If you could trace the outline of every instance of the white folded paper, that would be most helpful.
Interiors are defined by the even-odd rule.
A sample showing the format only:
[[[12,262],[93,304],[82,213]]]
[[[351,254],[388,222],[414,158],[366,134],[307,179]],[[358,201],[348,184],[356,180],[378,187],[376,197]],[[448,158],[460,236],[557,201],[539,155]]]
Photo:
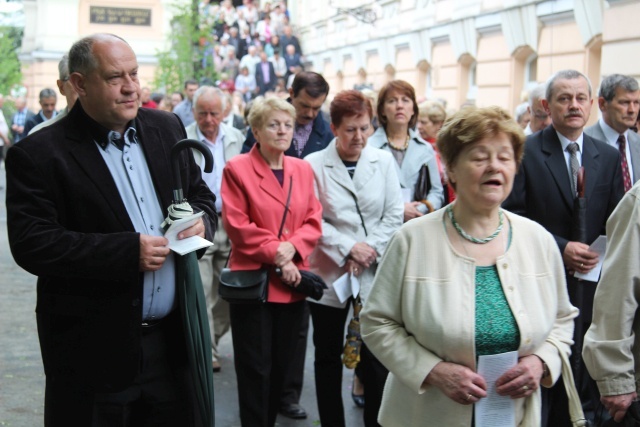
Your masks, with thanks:
[[[488,388],[486,397],[479,400],[475,405],[475,427],[512,427],[516,424],[515,419],[515,410],[514,401],[508,396],[501,396],[497,394],[495,383],[497,379],[510,369],[517,364],[518,353],[515,351],[495,355],[479,356],[478,361],[478,373],[484,378]]]
[[[607,239],[607,235],[601,235],[590,245],[589,250],[598,253],[599,257],[598,263],[593,269],[586,273],[580,273],[578,272],[574,273],[574,277],[587,281],[596,282],[599,280],[600,275],[602,267],[606,252]]]
[[[169,228],[167,230],[163,236],[169,240],[168,248],[180,255],[184,255],[194,251],[200,249],[213,245],[213,243],[199,236],[194,236],[184,239],[178,239],[178,234],[182,231],[192,226],[199,218],[203,216],[204,212],[199,212],[193,215],[173,221]]]
[[[333,287],[336,294],[340,302],[343,303],[351,296],[355,297],[359,294],[360,288],[359,281],[357,277],[350,273],[345,273],[339,278],[333,282]]]

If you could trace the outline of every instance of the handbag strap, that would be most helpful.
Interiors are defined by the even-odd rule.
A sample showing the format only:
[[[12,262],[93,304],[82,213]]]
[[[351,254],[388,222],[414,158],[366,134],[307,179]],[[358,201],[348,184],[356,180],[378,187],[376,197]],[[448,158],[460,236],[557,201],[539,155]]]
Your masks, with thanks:
[[[290,176],[290,187],[288,193],[287,199],[281,223],[278,234],[278,239],[281,237],[284,227],[287,215],[289,208],[292,190],[293,180],[292,181],[293,176]],[[228,265],[228,264],[232,250],[233,249],[230,249],[229,254],[226,260],[224,267],[225,269]]]
[[[365,236],[368,236],[368,234],[366,226],[360,209],[359,206],[356,195],[352,193],[352,194],[355,204],[356,209],[361,221],[361,224],[364,230]]]
[[[290,176],[290,187],[288,193],[287,199],[280,227],[278,234],[278,239],[280,238],[284,227],[289,207],[292,189],[293,182],[292,180],[292,176]]]
[[[554,338],[550,337],[546,340],[556,347],[561,358],[562,364],[562,375],[569,403],[569,413],[573,427],[583,427],[588,425],[584,415],[580,398],[576,389],[570,363],[567,355],[561,348],[560,343]]]

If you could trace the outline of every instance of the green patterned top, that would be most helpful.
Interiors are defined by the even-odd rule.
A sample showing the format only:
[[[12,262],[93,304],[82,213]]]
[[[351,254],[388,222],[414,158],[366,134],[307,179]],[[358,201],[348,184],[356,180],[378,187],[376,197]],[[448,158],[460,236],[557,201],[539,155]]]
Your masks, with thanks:
[[[475,326],[476,356],[496,354],[518,350],[520,341],[520,336],[518,326],[504,294],[496,266],[477,266],[475,275],[476,289],[476,322]]]

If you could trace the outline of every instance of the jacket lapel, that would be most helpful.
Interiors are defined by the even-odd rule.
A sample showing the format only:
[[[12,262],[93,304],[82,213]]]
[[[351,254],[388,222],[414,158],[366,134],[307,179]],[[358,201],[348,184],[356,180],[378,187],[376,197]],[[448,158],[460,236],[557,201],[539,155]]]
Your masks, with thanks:
[[[596,185],[599,168],[599,152],[593,141],[588,135],[584,134],[583,137],[583,142],[582,165],[584,167],[585,175],[585,196],[588,201]]]
[[[86,119],[82,115],[81,107],[79,102],[76,102],[77,107],[72,109],[69,114],[70,118],[66,127],[67,138],[76,144],[72,144],[69,153],[76,161],[90,180],[92,181],[97,192],[103,195],[106,204],[112,209],[115,216],[125,230],[135,230],[130,219],[116,185],[96,143],[91,135],[86,129]]]
[[[628,136],[629,134],[628,149],[630,150],[632,167],[633,169],[633,182],[635,183],[640,177],[640,136],[632,132],[634,131],[629,131]]]
[[[136,121],[136,128],[139,135],[138,140],[142,147],[144,152],[154,186],[163,210],[163,215],[172,202],[172,195],[171,190],[178,188],[178,183],[172,183],[173,172],[172,169],[172,164],[166,164],[165,159],[169,159],[169,154],[165,150],[166,144],[161,143],[162,138],[156,127],[144,126],[139,117]],[[185,158],[183,154],[180,157],[180,163],[184,163]]]
[[[260,184],[260,188],[271,197],[284,207],[286,202],[286,195],[285,191],[288,191],[289,185],[289,176],[292,176],[288,166],[287,168],[287,157],[286,155],[283,161],[284,171],[284,183],[283,187],[280,186],[276,178],[264,159],[262,158],[258,149],[258,144],[255,144],[250,151],[251,164],[256,174],[259,178]]]
[[[556,183],[565,202],[570,210],[573,210],[574,197],[571,186],[567,165],[560,141],[553,126],[549,126],[542,132],[542,150],[546,158],[545,162]]]
[[[366,146],[361,153],[353,180],[353,184],[355,187],[356,191],[361,190],[373,177],[376,172],[375,164],[378,160],[377,156],[373,156],[371,150],[377,150],[374,148]]]
[[[336,183],[342,187],[343,187],[353,195],[356,196],[355,176],[352,180],[347,170],[339,156],[336,147],[336,138],[329,145],[325,151],[324,162],[324,166],[327,172],[327,176]],[[359,175],[359,166],[356,170]]]

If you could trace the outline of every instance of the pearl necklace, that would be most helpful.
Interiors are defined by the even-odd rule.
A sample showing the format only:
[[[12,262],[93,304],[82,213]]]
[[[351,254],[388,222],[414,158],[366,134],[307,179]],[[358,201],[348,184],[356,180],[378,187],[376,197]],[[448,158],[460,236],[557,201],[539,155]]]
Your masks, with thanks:
[[[397,151],[406,151],[409,145],[410,140],[410,136],[408,134],[404,145],[405,146],[399,147],[395,146],[390,140],[389,142],[389,146],[393,149]]]
[[[481,239],[476,238],[470,235],[462,229],[455,219],[453,211],[453,206],[451,203],[446,209],[446,211],[452,224],[461,237],[462,237],[466,240],[476,244],[485,244],[493,240],[499,235],[503,228],[503,212],[500,208],[499,213],[499,224],[495,232],[489,236]]]

